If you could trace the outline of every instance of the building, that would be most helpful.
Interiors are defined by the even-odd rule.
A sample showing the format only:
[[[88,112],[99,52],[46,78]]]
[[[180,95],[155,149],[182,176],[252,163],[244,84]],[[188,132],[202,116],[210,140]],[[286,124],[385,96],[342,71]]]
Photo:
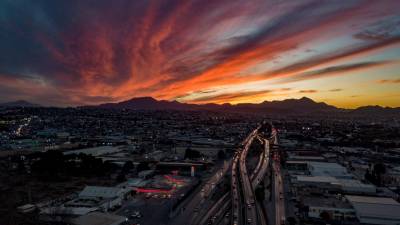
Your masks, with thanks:
[[[286,166],[291,174],[305,174],[313,176],[318,176],[322,177],[323,176],[327,177],[327,176],[346,179],[350,179],[354,177],[349,173],[348,172],[346,168],[336,163],[321,162],[311,161],[287,161]]]
[[[298,175],[300,176],[295,176],[292,180],[293,184],[298,187],[306,187],[310,189],[313,188],[321,191],[316,191],[320,193],[324,191],[341,192],[349,194],[370,194],[368,195],[376,194],[376,186],[369,184],[364,184],[358,180],[352,179],[339,179],[335,177],[329,176],[304,176]]]
[[[62,206],[72,212],[79,212],[74,214],[80,215],[84,215],[89,212],[96,210],[107,211],[122,204],[122,201],[128,193],[129,189],[114,187],[87,186],[80,192],[78,197],[66,203]]]
[[[333,176],[331,177],[350,179],[354,176],[348,173],[346,168],[336,163],[318,162],[312,162],[310,161],[306,163],[308,163],[308,167],[311,175],[314,176]]]
[[[289,160],[291,161],[286,161],[286,163],[285,165],[290,175],[291,174],[309,174],[308,167],[308,166],[307,162],[303,161],[293,161]]]
[[[314,197],[308,196],[303,199],[304,205],[308,206],[308,217],[310,218],[321,219],[323,213],[327,213],[330,219],[338,221],[342,221],[346,220],[347,221],[356,220],[355,211],[349,203],[345,199],[341,199],[334,197]]]
[[[355,210],[358,219],[361,224],[371,224],[392,225],[396,225],[400,224],[400,204],[393,199],[392,198],[374,197],[359,196],[345,195],[346,198]]]
[[[99,212],[93,212],[86,215],[81,216],[71,220],[72,224],[77,225],[120,225],[126,222],[126,218],[121,216],[110,214],[103,213]]]
[[[98,146],[100,147],[86,148],[77,150],[73,150],[64,152],[64,155],[75,154],[79,154],[81,153],[89,155],[95,156],[95,157],[104,155],[109,154],[111,154],[123,151],[123,149],[117,147],[111,146]]]
[[[111,187],[91,186],[87,186],[79,193],[79,197],[83,197],[85,198],[89,197],[110,198],[122,198],[123,194],[123,190],[121,188]]]

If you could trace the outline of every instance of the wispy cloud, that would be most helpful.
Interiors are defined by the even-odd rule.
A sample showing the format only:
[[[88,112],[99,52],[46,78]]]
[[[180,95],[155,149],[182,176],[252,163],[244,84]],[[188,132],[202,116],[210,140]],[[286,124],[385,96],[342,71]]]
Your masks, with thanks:
[[[245,99],[249,100],[257,97],[264,96],[273,92],[270,90],[261,90],[259,91],[244,91],[236,93],[226,93],[222,94],[205,96],[196,98],[192,100],[190,100],[190,102],[195,103],[208,103],[206,102],[222,103],[231,102],[235,100],[241,99]]]
[[[309,94],[313,93],[317,93],[319,91],[315,90],[309,89],[311,90],[301,90],[297,93],[309,93]]]
[[[376,81],[381,84],[400,84],[400,79],[383,79],[381,80]]]
[[[340,88],[339,88],[335,89],[330,89],[329,92],[340,92],[344,90]]]
[[[351,72],[363,69],[368,69],[374,67],[381,66],[393,62],[391,61],[379,61],[375,62],[365,62],[349,64],[326,67],[321,69],[314,70],[298,73],[288,77],[284,78],[279,81],[280,83],[284,83],[295,82],[305,80],[315,79],[323,77],[330,75],[342,75]]]
[[[313,79],[383,66],[387,63],[370,61],[359,63],[345,64],[341,61],[367,55],[400,43],[400,38],[396,29],[398,2],[364,1],[270,1],[256,0],[252,1],[230,0],[208,1],[199,0],[187,1],[173,0],[169,1],[119,0],[113,1],[99,0],[95,3],[61,0],[57,1],[0,1],[2,15],[0,19],[0,73],[5,81],[0,84],[5,87],[0,97],[8,99],[14,96],[40,99],[39,103],[56,102],[53,96],[64,96],[61,105],[90,104],[94,102],[115,101],[146,95],[166,99],[174,99],[200,92],[204,95],[216,95],[215,90],[224,85],[242,85],[250,82],[263,81],[273,78],[283,78],[274,89],[290,92],[284,83]],[[228,96],[221,96],[213,99],[220,101],[246,100],[251,98],[242,93],[233,93]],[[348,40],[341,48],[332,47],[331,43]],[[25,90],[30,84],[36,90],[28,95]],[[37,84],[38,79],[43,85]]]

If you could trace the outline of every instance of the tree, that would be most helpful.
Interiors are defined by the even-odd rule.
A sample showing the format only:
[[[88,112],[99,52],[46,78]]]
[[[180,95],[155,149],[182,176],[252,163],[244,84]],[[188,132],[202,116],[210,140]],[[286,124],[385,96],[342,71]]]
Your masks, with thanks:
[[[288,217],[287,220],[288,224],[291,225],[295,225],[296,223],[296,219],[293,217]]]
[[[149,163],[144,162],[140,162],[137,167],[137,172],[140,172],[145,170],[149,170],[150,168],[148,164]]]
[[[225,157],[225,152],[222,150],[219,151],[217,157],[218,155],[218,159],[225,159],[226,155]]]
[[[386,168],[384,164],[382,163],[376,163],[374,166],[374,170],[376,174],[384,174],[386,172]]]
[[[382,163],[377,163],[374,165],[373,172],[375,176],[377,186],[378,185],[382,185],[382,175],[386,173],[386,168],[384,164]]]
[[[320,214],[320,218],[326,222],[330,221],[331,219],[331,218],[330,214],[326,211],[322,211]]]
[[[200,152],[195,150],[193,150],[189,148],[187,148],[185,152],[185,157],[183,158],[187,159],[187,158],[191,159],[196,158],[200,158],[201,156]]]
[[[126,161],[128,162],[125,162],[124,166],[123,164],[122,171],[124,171],[126,173],[133,169],[134,167],[133,163],[130,161]]]
[[[125,174],[121,171],[117,177],[116,180],[117,183],[121,183],[126,181],[126,179]]]
[[[369,172],[369,169],[367,169],[365,175],[364,174],[364,179],[370,182],[372,182],[370,170]]]

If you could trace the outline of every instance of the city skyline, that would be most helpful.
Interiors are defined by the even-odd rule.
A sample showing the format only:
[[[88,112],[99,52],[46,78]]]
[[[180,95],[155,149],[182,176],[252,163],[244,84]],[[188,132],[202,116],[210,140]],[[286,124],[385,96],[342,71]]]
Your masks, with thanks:
[[[110,4],[106,1],[86,2],[62,1],[53,2],[5,1],[0,3],[0,69],[0,95],[3,102],[23,99],[46,106],[73,106],[123,101],[136,97],[149,96],[159,99],[199,104],[210,103],[258,103],[266,101],[305,97],[342,108],[354,108],[366,105],[400,107],[400,73],[400,18],[397,14],[400,3],[396,1],[298,1],[294,2],[284,1],[167,1],[133,1],[119,0]]]

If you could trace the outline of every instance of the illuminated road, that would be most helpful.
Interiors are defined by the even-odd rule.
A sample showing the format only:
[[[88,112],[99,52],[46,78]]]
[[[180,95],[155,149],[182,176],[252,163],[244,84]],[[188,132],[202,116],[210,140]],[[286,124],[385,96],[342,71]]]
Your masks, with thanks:
[[[281,174],[279,162],[275,162],[273,163],[274,167],[275,178],[274,187],[274,195],[275,215],[275,219],[276,225],[286,224],[285,223],[285,201],[284,196],[283,183],[282,174]]]
[[[277,143],[276,136],[276,131],[272,132],[270,138],[266,139],[259,137],[259,131],[260,127],[259,127],[249,134],[246,139],[242,142],[241,147],[234,155],[232,160],[231,175],[231,192],[227,193],[214,204],[199,222],[200,223],[193,223],[197,225],[220,224],[228,224],[229,220],[234,225],[246,224],[249,225],[266,225],[267,223],[266,215],[262,212],[262,206],[256,201],[254,193],[255,188],[264,178],[269,168],[270,142]],[[250,177],[247,169],[246,160],[251,145],[256,138],[260,140],[261,143],[264,143],[264,150],[260,155],[257,165],[250,175]]]
[[[254,131],[253,131],[241,154],[240,153],[239,161],[239,165],[240,175],[241,179],[239,180],[241,184],[244,202],[245,206],[244,215],[244,220],[245,220],[247,224],[251,225],[252,224],[259,224],[257,223],[258,219],[258,216],[257,209],[255,205],[255,198],[253,188],[248,175],[246,163],[246,158],[251,144],[255,137],[257,133],[258,129]]]
[[[277,131],[274,127],[272,130],[272,134],[273,140],[272,138],[271,142],[274,143],[274,147],[276,147],[276,151],[274,153],[274,159],[272,163],[273,170],[274,174],[274,188],[273,192],[274,194],[273,201],[274,199],[275,215],[275,224],[278,225],[282,225],[286,223],[285,208],[285,202],[284,189],[280,163],[280,158],[278,148],[277,149],[278,143]]]
[[[230,167],[229,162],[225,162],[222,168],[216,171],[214,175],[206,182],[206,184],[201,187],[187,203],[183,203],[184,210],[177,217],[172,219],[169,224],[186,224],[184,225],[191,224],[197,224],[204,214],[207,213],[207,210],[212,203],[209,199],[209,196],[211,196],[215,190],[216,185],[220,182]]]

